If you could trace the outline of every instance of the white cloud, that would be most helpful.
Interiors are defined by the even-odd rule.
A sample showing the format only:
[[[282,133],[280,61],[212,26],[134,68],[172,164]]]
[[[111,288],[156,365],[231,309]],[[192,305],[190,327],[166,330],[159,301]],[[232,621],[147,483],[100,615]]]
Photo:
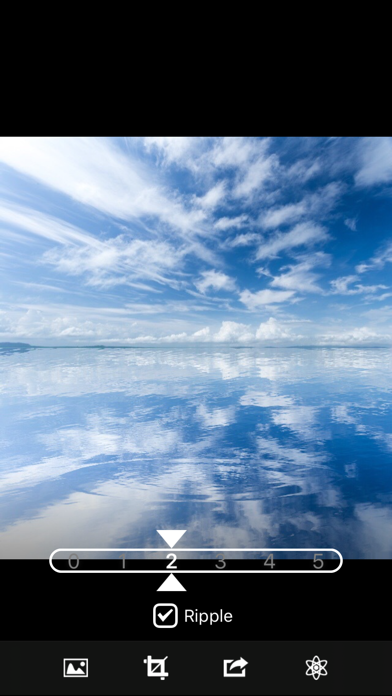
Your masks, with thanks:
[[[218,328],[206,326],[193,331],[191,322],[168,321],[168,309],[166,305],[152,306],[151,313],[158,316],[149,322],[145,317],[150,310],[148,305],[141,305],[139,316],[143,318],[134,321],[138,313],[138,308],[83,307],[76,305],[44,305],[26,305],[16,310],[0,310],[0,340],[21,340],[40,345],[44,344],[78,345],[82,344],[131,345],[187,344],[210,343],[214,344],[275,345],[382,345],[392,343],[392,336],[387,333],[380,333],[367,326],[341,331],[336,329],[316,332],[310,322],[311,337],[295,333],[291,331],[292,320],[278,322],[273,316],[258,326],[231,321],[223,321]],[[268,366],[263,365],[259,376],[271,378]],[[390,312],[384,319],[390,324]]]
[[[290,340],[294,339],[290,331],[280,325],[278,321],[275,318],[271,317],[265,322],[260,324],[256,332],[256,338],[263,341]]]
[[[72,246],[65,249],[54,248],[47,251],[43,256],[43,262],[53,266],[60,272],[71,275],[82,275],[87,274],[88,284],[100,287],[109,287],[120,284],[127,284],[132,285],[134,280],[143,279],[174,287],[178,285],[178,277],[181,272],[185,253],[185,249],[177,249],[166,241],[131,239],[121,235],[100,245],[98,249],[85,246],[81,247]]]
[[[388,298],[391,297],[392,297],[392,293],[383,293],[382,295],[372,298],[377,301],[383,301]]]
[[[322,171],[322,167],[319,159],[314,157],[314,153],[309,159],[303,159],[299,160],[292,165],[287,169],[285,173],[288,178],[297,182],[298,181],[306,182],[311,179]]]
[[[239,323],[228,321],[223,322],[218,332],[213,335],[213,342],[227,342],[256,343],[260,342],[267,343],[284,343],[291,342],[302,339],[302,336],[292,334],[288,328],[283,324],[279,322],[275,318],[271,317],[265,322],[260,324],[257,329],[251,326]]]
[[[299,246],[312,245],[327,240],[329,236],[324,227],[310,222],[304,222],[296,225],[290,232],[284,233],[278,232],[260,245],[256,253],[256,259],[272,258],[277,257],[279,253],[283,251],[287,252]]]
[[[392,242],[386,243],[370,258],[331,282],[328,291],[322,288],[322,266],[328,264],[330,257],[311,248],[330,239],[327,228],[320,225],[349,185],[336,181],[318,187],[340,169],[329,160],[321,140],[281,144],[267,138],[159,138],[112,140],[100,138],[0,138],[0,162],[5,163],[2,192],[9,199],[0,203],[0,228],[6,250],[0,254],[0,272],[6,281],[7,301],[1,314],[1,330],[19,338],[66,338],[74,342],[176,343],[205,342],[269,342],[283,345],[304,338],[289,331],[290,320],[280,305],[289,303],[294,315],[317,316],[317,323],[304,328],[312,342],[336,340],[337,334],[350,345],[384,339],[372,327],[380,322],[390,322],[390,310],[382,306],[392,295],[381,274],[368,285],[360,283],[364,272],[381,269],[392,260]],[[350,145],[362,158],[356,184],[365,185],[389,180],[388,148],[380,150],[378,141],[371,139]],[[340,222],[340,234],[350,237],[349,229],[356,231],[357,210],[345,206],[332,220]],[[340,306],[340,311],[316,295],[361,295],[361,301]],[[374,314],[362,312],[359,323],[370,321],[368,326],[351,328],[359,306],[373,301],[379,305]],[[301,177],[322,170],[323,177],[305,187]],[[84,297],[79,308],[67,305],[68,292]],[[231,269],[236,265],[249,279],[238,287],[240,279]],[[322,326],[324,313],[334,309],[331,325]],[[311,160],[319,142],[322,150],[313,169]],[[337,260],[342,252],[336,240],[332,248]],[[286,320],[263,320],[272,313]],[[223,319],[245,318],[249,325]],[[349,172],[353,159],[339,170]],[[338,325],[346,329],[341,335],[334,331]],[[314,295],[301,303],[304,292]],[[306,157],[293,164],[298,154]],[[274,261],[285,254],[289,260]],[[283,166],[275,153],[282,153]],[[200,311],[209,317],[200,321]],[[41,210],[33,210],[33,199]],[[343,159],[348,149],[342,145]],[[194,255],[204,263],[195,263]]]
[[[332,331],[319,337],[318,338],[317,343],[321,345],[327,344],[342,345],[371,345],[388,344],[392,342],[392,336],[387,334],[379,334],[367,327],[361,327],[342,332]]]
[[[146,335],[153,344],[162,337],[178,334],[182,336],[182,340],[199,341],[205,339],[205,331],[202,335],[202,330],[192,331],[194,323],[186,320],[170,320],[169,317],[173,310],[170,304],[149,305],[143,304],[126,307],[83,306],[48,303],[49,304],[33,305],[25,304],[6,311],[0,316],[1,332],[6,340],[25,340],[42,344],[42,339],[47,339],[53,343],[53,339],[60,339],[63,346],[63,337],[80,337],[81,341],[70,341],[70,343],[80,343],[84,337],[87,343],[120,343],[144,342]],[[147,320],[148,314],[153,315]]]
[[[233,218],[226,217],[222,217],[215,223],[214,227],[219,230],[225,230],[233,228],[240,228],[247,224],[248,220],[248,215],[244,214],[239,215]]]
[[[16,227],[35,235],[60,244],[81,244],[99,250],[105,248],[105,245],[91,235],[71,224],[49,215],[39,212],[28,207],[15,205],[4,201],[0,201],[0,221],[11,227]],[[7,231],[3,236],[7,237]]]
[[[321,265],[329,265],[330,261],[330,256],[321,252],[304,257],[302,257],[304,260],[297,264],[288,266],[288,271],[279,276],[275,276],[271,283],[271,287],[280,287],[298,292],[323,293],[322,288],[316,283],[320,276],[312,270],[314,266]]]
[[[332,182],[318,189],[315,193],[306,195],[300,202],[287,204],[283,206],[272,208],[267,211],[262,213],[259,218],[260,224],[265,228],[276,228],[282,225],[287,225],[292,224],[307,216],[312,218],[317,217],[325,218],[330,212],[335,205],[338,199],[342,194],[344,190],[344,186],[339,182]]]
[[[268,157],[261,155],[251,164],[247,168],[246,172],[234,189],[233,195],[238,198],[249,198],[254,192],[258,190],[270,179],[271,179],[277,165],[277,158],[274,154]]]
[[[387,245],[382,248],[366,263],[359,264],[355,269],[357,273],[362,273],[366,272],[370,270],[378,269],[382,269],[386,263],[392,263],[392,243],[388,243]]]
[[[303,217],[306,212],[307,208],[304,202],[302,202],[295,204],[290,204],[269,210],[262,216],[260,221],[264,228],[273,228],[281,226],[283,224],[290,224],[297,221],[299,218]]]
[[[41,262],[54,267],[59,271],[71,275],[86,275],[87,284],[103,288],[107,288],[117,285],[127,285],[150,291],[150,286],[143,286],[137,281],[143,279],[178,288],[178,278],[181,274],[186,258],[191,255],[204,257],[207,262],[215,261],[215,257],[208,249],[204,255],[203,247],[193,241],[178,244],[178,240],[172,237],[170,241],[154,236],[150,240],[145,233],[143,239],[138,239],[129,233],[119,235],[102,241],[74,225],[55,217],[21,205],[0,201],[0,228],[5,239],[13,239],[15,233],[9,230],[18,227],[27,236],[20,236],[21,241],[28,241],[30,234],[56,244],[42,255]]]
[[[363,263],[356,266],[355,269],[357,273],[362,273],[367,272],[367,271],[372,269],[374,267],[370,264]]]
[[[219,168],[226,167],[242,168],[246,167],[250,160],[254,158],[260,151],[260,154],[264,152],[267,145],[267,141],[256,141],[252,138],[234,137],[226,137],[217,139],[215,143],[211,158],[215,166]]]
[[[358,151],[360,163],[360,167],[355,177],[355,181],[357,185],[362,187],[371,186],[388,183],[392,181],[392,137],[370,137],[368,138],[363,138],[359,146]]]
[[[223,170],[234,170],[234,182],[230,193],[233,198],[250,199],[256,191],[261,189],[266,182],[271,179],[279,167],[278,157],[274,154],[267,153],[271,141],[267,138],[237,137],[201,138],[149,137],[144,139],[145,145],[149,151],[155,151],[160,154],[164,163],[168,165],[172,164],[189,169],[194,174],[199,177],[203,175],[212,179]]]
[[[137,219],[154,216],[176,229],[179,234],[186,235],[201,232],[204,213],[199,209],[186,210],[179,200],[168,197],[157,179],[156,172],[151,171],[129,155],[125,154],[109,140],[89,137],[90,138],[0,138],[0,160],[14,169],[35,179],[49,188],[55,189],[83,204],[89,206],[103,213],[125,220]]]
[[[214,270],[210,270],[202,273],[202,278],[194,283],[198,290],[204,295],[209,290],[232,292],[235,288],[235,282],[232,278],[221,272],[218,272]]]
[[[236,168],[236,181],[232,193],[235,198],[243,198],[248,199],[268,181],[272,179],[279,166],[278,157],[274,154],[266,154],[270,144],[270,139],[228,137],[217,140],[211,155],[211,160],[217,168]]]
[[[238,235],[229,242],[229,246],[234,248],[236,247],[253,245],[260,241],[260,234],[254,233],[246,233]]]
[[[354,274],[349,276],[341,277],[331,281],[331,285],[333,289],[332,292],[334,294],[353,295],[358,294],[372,294],[376,292],[380,289],[387,289],[387,286],[381,284],[372,286],[368,285],[368,286],[357,283],[354,287],[349,287],[360,278]]]
[[[358,280],[358,276],[354,275],[350,275],[348,276],[342,277],[335,279],[331,281],[331,285],[334,291],[335,292],[341,294],[350,294],[350,291],[348,287],[350,285],[354,282]]]
[[[254,334],[249,326],[243,324],[230,321],[223,321],[219,330],[213,337],[214,342],[237,342],[246,343],[254,341]]]
[[[305,201],[307,206],[309,215],[325,217],[328,213],[329,214],[345,191],[346,187],[342,182],[334,181],[320,188],[312,194],[305,197]]]
[[[175,164],[189,168],[193,168],[192,163],[195,159],[192,155],[199,150],[202,138],[192,137],[162,137],[144,137],[144,143],[148,151],[155,149],[163,156],[165,164]]]
[[[223,203],[226,196],[226,182],[219,182],[207,192],[204,196],[196,198],[196,203],[203,208],[208,210],[212,210]],[[223,227],[219,227],[216,223],[215,227],[219,229],[224,229]]]
[[[210,329],[209,327],[205,327],[193,333],[193,338],[196,340],[209,340],[210,334]]]
[[[363,316],[368,320],[377,325],[388,324],[389,327],[392,322],[392,305],[386,305],[386,306],[373,309],[363,312]]]
[[[344,223],[347,227],[353,231],[357,231],[357,222],[356,218],[349,218],[345,219]]]
[[[292,291],[278,291],[267,289],[253,293],[247,290],[241,292],[239,298],[240,300],[248,309],[253,311],[268,305],[285,302],[292,298],[295,293]]]

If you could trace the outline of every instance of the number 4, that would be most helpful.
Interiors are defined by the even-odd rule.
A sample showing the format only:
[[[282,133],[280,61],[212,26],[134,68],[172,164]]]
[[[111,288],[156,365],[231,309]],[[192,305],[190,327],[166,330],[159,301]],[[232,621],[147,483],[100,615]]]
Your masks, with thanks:
[[[274,563],[273,558],[273,554],[271,554],[266,558],[268,559],[264,562],[264,566],[269,566],[272,570],[276,564]]]

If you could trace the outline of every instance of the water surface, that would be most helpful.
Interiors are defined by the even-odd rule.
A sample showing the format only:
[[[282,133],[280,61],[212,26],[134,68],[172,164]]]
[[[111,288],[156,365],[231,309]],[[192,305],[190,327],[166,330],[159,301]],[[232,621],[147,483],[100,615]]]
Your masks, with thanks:
[[[169,348],[96,349],[72,348],[5,351],[0,355],[0,558],[43,558],[59,547],[154,547],[158,541],[157,528],[187,528],[186,546],[243,547],[335,547],[347,558],[392,558],[392,353],[390,349],[318,348]]]

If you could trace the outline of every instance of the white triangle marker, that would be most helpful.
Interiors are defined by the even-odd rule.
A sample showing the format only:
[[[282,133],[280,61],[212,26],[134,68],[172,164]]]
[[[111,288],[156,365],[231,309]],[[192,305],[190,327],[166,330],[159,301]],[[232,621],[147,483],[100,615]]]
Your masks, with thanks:
[[[186,591],[186,590],[183,586],[173,574],[170,574],[165,580],[162,584],[157,590],[158,591]]]
[[[160,535],[171,548],[173,548],[180,538],[185,534],[186,530],[156,530]]]

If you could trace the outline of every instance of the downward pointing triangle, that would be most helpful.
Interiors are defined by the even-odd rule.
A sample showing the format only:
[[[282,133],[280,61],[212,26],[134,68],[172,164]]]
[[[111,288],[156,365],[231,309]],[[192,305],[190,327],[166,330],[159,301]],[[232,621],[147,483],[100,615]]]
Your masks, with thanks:
[[[170,547],[173,548],[180,538],[185,534],[186,530],[157,530],[157,531]]]
[[[186,590],[173,574],[170,574],[165,580],[162,584],[157,590],[158,591],[186,591]]]

